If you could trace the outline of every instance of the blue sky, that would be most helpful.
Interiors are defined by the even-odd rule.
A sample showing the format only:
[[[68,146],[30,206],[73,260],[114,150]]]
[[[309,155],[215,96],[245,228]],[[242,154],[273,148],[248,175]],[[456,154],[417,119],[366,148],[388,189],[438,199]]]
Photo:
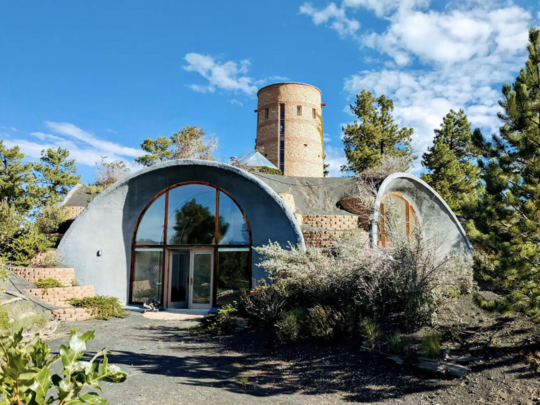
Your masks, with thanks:
[[[353,120],[346,107],[363,88],[394,99],[396,121],[415,128],[414,146],[420,154],[429,146],[435,129],[450,109],[464,108],[474,126],[489,134],[498,129],[497,113],[501,84],[513,80],[526,59],[527,28],[538,25],[539,2],[524,1],[358,0],[297,2],[291,1],[131,1],[25,1],[0,3],[0,137],[8,146],[19,145],[30,161],[38,158],[41,150],[51,146],[66,146],[77,160],[84,182],[93,182],[94,165],[102,155],[131,162],[140,152],[140,144],[146,137],[169,136],[185,125],[199,125],[220,140],[219,160],[224,161],[254,147],[256,89],[278,81],[298,81],[312,84],[322,89],[327,153],[332,175],[340,175],[339,168],[344,161],[340,127]]]

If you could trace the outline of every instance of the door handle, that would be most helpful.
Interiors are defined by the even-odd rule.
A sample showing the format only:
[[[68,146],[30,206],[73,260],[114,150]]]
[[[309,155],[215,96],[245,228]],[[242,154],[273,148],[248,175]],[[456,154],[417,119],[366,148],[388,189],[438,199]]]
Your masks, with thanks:
[[[193,278],[190,278],[190,285],[193,285]]]

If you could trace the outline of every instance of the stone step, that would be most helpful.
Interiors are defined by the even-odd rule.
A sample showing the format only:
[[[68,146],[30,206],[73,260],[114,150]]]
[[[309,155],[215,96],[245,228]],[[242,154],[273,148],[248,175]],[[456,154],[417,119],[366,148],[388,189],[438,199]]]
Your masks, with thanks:
[[[15,275],[28,281],[34,284],[43,279],[51,278],[55,279],[67,287],[72,286],[75,281],[75,270],[72,268],[51,268],[29,267],[20,267],[11,267],[10,269]]]
[[[53,313],[56,319],[63,321],[82,321],[90,319],[93,317],[92,310],[84,308],[64,307],[66,308],[62,308],[54,310]]]
[[[24,290],[27,293],[42,301],[43,301],[51,305],[62,307],[70,307],[68,300],[72,298],[76,298],[95,297],[94,285],[88,285],[86,286],[76,286],[60,288],[54,288],[42,289],[36,288]]]

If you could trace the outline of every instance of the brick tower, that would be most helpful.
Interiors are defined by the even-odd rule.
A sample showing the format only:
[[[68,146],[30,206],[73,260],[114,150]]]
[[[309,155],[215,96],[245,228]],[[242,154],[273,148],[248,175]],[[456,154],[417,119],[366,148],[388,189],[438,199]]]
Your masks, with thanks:
[[[258,91],[258,108],[256,148],[263,149],[264,156],[282,170],[283,174],[288,176],[309,177],[323,177],[323,152],[321,91],[313,86],[300,83],[278,83],[264,87]]]

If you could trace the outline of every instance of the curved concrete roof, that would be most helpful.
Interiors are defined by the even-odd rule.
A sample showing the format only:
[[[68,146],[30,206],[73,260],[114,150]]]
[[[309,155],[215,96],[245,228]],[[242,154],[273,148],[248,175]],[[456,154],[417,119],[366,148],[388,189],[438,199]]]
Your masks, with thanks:
[[[374,207],[379,207],[384,196],[392,192],[398,192],[404,196],[411,204],[419,217],[423,234],[428,237],[440,240],[444,238],[442,250],[444,254],[458,250],[462,247],[469,253],[475,251],[458,219],[448,205],[432,187],[418,177],[408,173],[394,173],[386,178],[379,187]],[[378,235],[377,223],[378,221],[379,210],[376,209],[373,216],[372,237],[374,245],[377,245]]]
[[[280,83],[276,83],[265,86],[258,90],[257,95],[258,97],[259,92],[269,87],[283,85],[299,85],[308,86],[313,88],[317,90],[322,94],[322,91],[318,88],[315,86],[309,84],[298,82],[282,82]]]
[[[233,166],[223,163],[188,159],[163,162],[136,172],[109,187],[91,201],[70,227],[62,239],[58,251],[63,263],[76,269],[77,282],[82,285],[94,284],[97,294],[116,296],[125,302],[128,295],[131,263],[132,239],[141,214],[152,199],[166,188],[187,182],[198,182],[212,184],[228,192],[236,201],[244,211],[251,227],[253,246],[261,246],[271,241],[280,243],[285,248],[290,243],[304,247],[304,239],[300,228],[293,214],[285,202],[264,182],[252,174]],[[252,280],[253,286],[260,278],[265,277],[264,270],[254,265]],[[253,264],[257,264],[262,258],[257,252],[253,251]]]

